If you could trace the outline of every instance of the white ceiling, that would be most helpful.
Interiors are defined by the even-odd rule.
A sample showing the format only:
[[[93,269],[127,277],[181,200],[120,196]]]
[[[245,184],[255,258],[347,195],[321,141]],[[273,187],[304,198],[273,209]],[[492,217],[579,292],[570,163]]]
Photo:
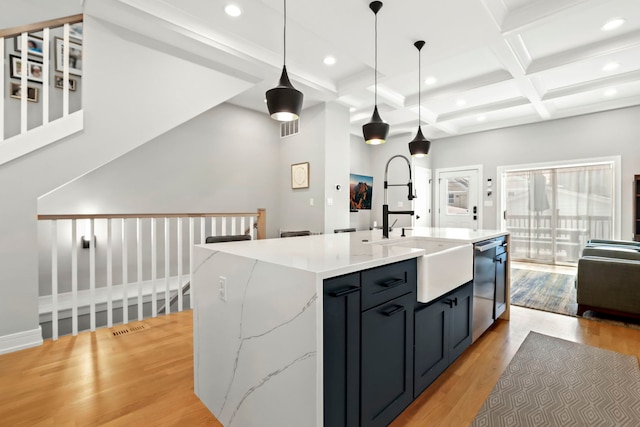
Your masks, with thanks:
[[[422,53],[421,109],[424,134],[429,138],[438,138],[594,112],[640,104],[640,0],[457,0],[453,1],[387,0],[378,15],[378,103],[382,118],[391,124],[391,135],[415,132],[418,120],[418,53],[412,43],[420,39],[427,41]],[[287,67],[294,85],[305,94],[305,109],[320,102],[333,100],[351,108],[352,133],[358,134],[371,115],[374,101],[374,17],[367,0],[289,0],[287,7]],[[254,87],[229,101],[241,106],[265,112],[264,92],[277,84],[283,59],[283,0],[119,0],[124,4],[169,23],[180,35],[219,53],[211,56],[217,63],[250,77],[256,82]],[[610,31],[600,30],[604,22],[617,17],[625,18],[625,25]],[[233,18],[225,14],[224,7],[232,2],[243,10],[241,17]],[[332,66],[322,64],[326,55],[333,55],[338,62]],[[201,46],[191,49],[201,55],[208,55]],[[428,86],[423,80],[435,76],[436,83]],[[605,64],[618,63],[615,69],[603,70]],[[605,95],[612,88],[617,93]]]

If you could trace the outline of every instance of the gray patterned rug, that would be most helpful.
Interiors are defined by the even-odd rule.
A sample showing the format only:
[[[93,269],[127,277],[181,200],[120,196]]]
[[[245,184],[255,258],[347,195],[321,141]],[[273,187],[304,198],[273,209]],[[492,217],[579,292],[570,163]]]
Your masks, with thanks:
[[[637,358],[536,333],[531,331],[503,373],[473,422],[471,426],[516,426],[520,427],[535,426],[640,426],[640,371]]]

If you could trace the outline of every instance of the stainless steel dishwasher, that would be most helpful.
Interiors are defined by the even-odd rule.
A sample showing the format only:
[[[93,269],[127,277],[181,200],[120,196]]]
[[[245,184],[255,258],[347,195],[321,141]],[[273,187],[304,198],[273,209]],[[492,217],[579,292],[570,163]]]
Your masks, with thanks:
[[[504,242],[504,237],[475,243],[474,248],[473,311],[473,330],[472,341],[474,341],[485,331],[491,326],[497,316],[496,309],[496,249],[503,246]]]

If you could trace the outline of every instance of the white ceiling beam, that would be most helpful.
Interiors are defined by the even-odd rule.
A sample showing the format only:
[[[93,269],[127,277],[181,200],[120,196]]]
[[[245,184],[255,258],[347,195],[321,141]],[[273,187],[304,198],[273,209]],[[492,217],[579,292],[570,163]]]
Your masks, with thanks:
[[[527,68],[526,73],[530,75],[569,64],[578,62],[638,47],[640,46],[640,30],[636,30],[622,35],[560,52],[559,53],[535,59],[531,63]]]
[[[495,102],[481,105],[452,112],[442,114],[438,116],[438,122],[447,121],[480,114],[488,113],[494,111],[530,104],[529,98],[524,97],[519,97]]]
[[[514,40],[519,44],[515,50],[508,39],[504,39],[503,42],[495,44],[491,47],[493,52],[501,63],[512,75],[518,88],[523,96],[527,97],[529,101],[541,118],[546,119],[551,118],[551,114],[542,102],[542,93],[525,74],[524,67],[520,58],[525,59],[530,56],[526,47],[519,37]]]
[[[640,81],[640,70],[638,70],[629,72],[580,83],[547,91],[542,98],[544,101],[573,95],[589,91],[608,88],[613,86]]]
[[[532,26],[541,24],[550,20],[557,19],[559,15],[567,13],[575,13],[579,10],[585,10],[592,7],[595,4],[601,4],[603,0],[536,0],[528,3],[518,8],[508,11],[504,19],[501,23],[501,31],[503,35],[507,35],[522,31]]]
[[[511,80],[513,77],[507,70],[497,70],[491,72],[476,76],[472,78],[460,81],[434,89],[421,91],[421,97],[429,99],[433,99],[442,97],[457,96],[462,92],[466,92],[486,86]],[[418,104],[418,94],[406,97],[406,106],[414,106]]]

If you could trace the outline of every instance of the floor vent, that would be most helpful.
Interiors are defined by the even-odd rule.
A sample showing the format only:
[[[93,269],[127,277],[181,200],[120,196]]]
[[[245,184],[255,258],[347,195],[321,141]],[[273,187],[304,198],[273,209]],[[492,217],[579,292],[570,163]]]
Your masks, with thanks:
[[[300,119],[296,119],[296,120],[285,122],[280,123],[280,137],[282,138],[298,134],[300,131]]]
[[[133,323],[131,324],[123,325],[111,328],[112,336],[117,337],[134,333],[149,329],[151,328],[145,323]]]

